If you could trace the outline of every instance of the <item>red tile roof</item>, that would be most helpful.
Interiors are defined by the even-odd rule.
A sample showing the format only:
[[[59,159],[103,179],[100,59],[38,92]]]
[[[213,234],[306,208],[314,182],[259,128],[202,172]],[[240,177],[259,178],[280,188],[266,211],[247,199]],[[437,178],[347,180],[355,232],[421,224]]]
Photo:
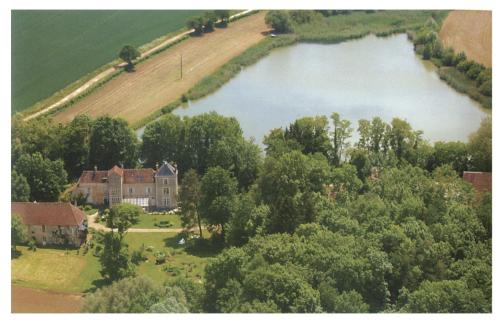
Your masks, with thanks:
[[[485,191],[492,192],[492,173],[490,172],[473,172],[465,171],[463,174],[463,179],[468,182],[471,183],[478,192],[483,192]]]
[[[20,216],[24,224],[29,225],[63,226],[72,226],[81,225],[85,219],[85,215],[81,210],[69,203],[55,202],[42,202],[38,203],[28,202],[11,202],[11,213],[16,214]]]
[[[122,181],[126,184],[137,183],[154,183],[154,176],[155,172],[153,169],[149,168],[144,168],[146,169],[123,169],[123,176],[124,180]]]
[[[108,171],[83,171],[81,176],[79,180],[80,183],[102,183],[106,181],[104,179],[108,177]]]
[[[150,168],[138,169],[123,169],[115,165],[113,168],[107,171],[95,170],[83,171],[81,177],[80,175],[79,183],[104,183],[106,178],[113,172],[124,178],[123,179],[123,183],[127,184],[140,183],[154,183],[155,170]]]

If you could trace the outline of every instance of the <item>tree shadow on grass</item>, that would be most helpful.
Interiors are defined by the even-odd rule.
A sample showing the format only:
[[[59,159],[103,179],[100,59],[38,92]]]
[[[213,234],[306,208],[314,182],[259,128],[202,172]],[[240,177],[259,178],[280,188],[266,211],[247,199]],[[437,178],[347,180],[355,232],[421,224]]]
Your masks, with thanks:
[[[102,278],[101,279],[97,279],[91,282],[92,286],[84,291],[84,293],[92,293],[103,287],[107,286],[111,284],[109,281]]]
[[[214,25],[214,27],[219,28],[221,29],[226,28],[228,27],[228,23],[226,22],[216,22]]]
[[[186,234],[184,233],[180,233],[172,237],[170,237],[163,239],[165,246],[168,247],[175,249],[175,250],[180,249],[184,249],[186,246],[186,244],[179,244],[179,242],[183,237],[185,241],[187,238]]]
[[[202,258],[207,257],[213,257],[220,253],[225,246],[217,240],[202,238],[188,239],[186,233],[180,233],[174,236],[164,239],[165,246],[172,248],[175,250],[185,250],[188,255],[190,255]],[[179,244],[179,241],[184,237],[185,244]]]
[[[11,259],[15,259],[20,257],[22,254],[23,253],[19,250],[17,249],[11,249]]]

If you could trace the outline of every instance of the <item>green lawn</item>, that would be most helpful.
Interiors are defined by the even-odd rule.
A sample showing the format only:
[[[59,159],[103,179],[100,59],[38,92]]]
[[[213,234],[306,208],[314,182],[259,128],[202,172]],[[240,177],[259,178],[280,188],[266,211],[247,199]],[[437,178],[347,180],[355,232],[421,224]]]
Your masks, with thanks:
[[[23,246],[17,246],[22,255],[11,260],[11,266],[12,272],[11,279],[13,283],[29,287],[65,292],[85,292],[94,290],[96,286],[102,285],[98,258],[93,256],[93,249],[84,255],[82,251],[72,250],[66,251],[62,249],[44,248],[39,248],[34,253]],[[129,246],[129,252],[137,250],[144,244],[145,247],[152,246],[152,252],[145,251],[148,260],[139,264],[136,270],[137,275],[144,275],[149,277],[153,280],[161,283],[173,277],[183,276],[199,282],[203,276],[205,267],[209,260],[216,255],[216,251],[207,250],[194,253],[186,250],[186,246],[177,244],[180,238],[177,233],[127,233],[124,240]],[[166,264],[156,265],[154,255],[158,250],[167,254]],[[204,237],[209,236],[208,232],[204,231]]]
[[[139,223],[133,226],[133,228],[182,228],[180,216],[176,214],[169,214],[155,215],[146,213],[139,217]],[[160,224],[160,222],[164,222],[167,221],[170,225],[164,227],[160,227],[154,225],[156,224]]]
[[[183,28],[188,17],[199,14],[199,11],[188,10],[44,10],[13,10],[11,14],[11,51],[12,113],[28,108],[38,101],[43,99],[103,65],[115,60],[122,46],[126,44],[140,46],[164,35]]]
[[[12,282],[29,287],[46,289],[65,292],[83,292],[94,287],[92,282],[100,278],[99,270],[100,266],[98,259],[89,252],[85,255],[80,251],[77,255],[77,250],[71,250],[67,251],[59,249],[43,248],[39,248],[34,252],[27,249],[27,247],[17,246],[18,250],[21,251],[21,255],[17,258],[11,260],[11,267],[12,271],[11,276]]]
[[[183,276],[198,281],[202,278],[206,264],[211,257],[215,256],[215,252],[207,252],[196,254],[189,253],[186,249],[185,245],[178,245],[180,238],[177,233],[128,233],[125,237],[125,242],[129,244],[129,251],[138,250],[143,244],[145,247],[152,246],[154,250],[145,252],[148,258],[145,262],[141,263],[136,272],[141,275],[145,275],[156,281],[165,281],[169,278],[177,276]],[[158,251],[163,252],[167,254],[167,259],[165,264],[156,265],[154,253]],[[166,268],[170,268],[171,272],[164,271]]]

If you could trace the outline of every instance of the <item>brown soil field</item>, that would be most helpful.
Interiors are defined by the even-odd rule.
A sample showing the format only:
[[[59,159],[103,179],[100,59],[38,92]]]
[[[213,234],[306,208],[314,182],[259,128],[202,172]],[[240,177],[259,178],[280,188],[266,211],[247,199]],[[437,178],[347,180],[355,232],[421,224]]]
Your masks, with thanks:
[[[452,11],[444,21],[439,35],[445,46],[451,46],[457,52],[464,51],[470,59],[483,64],[488,67],[492,67],[492,11],[457,10],[459,11]]]
[[[53,116],[58,121],[69,122],[78,114],[85,113],[93,117],[107,114],[111,116],[122,117],[130,123],[134,123],[175,100],[179,98],[198,82],[224,64],[264,38],[265,32],[269,30],[264,21],[265,12],[261,12],[231,23],[227,28],[219,29],[199,37],[193,37],[153,57],[138,65],[135,72],[129,73],[123,73],[74,105]],[[180,64],[181,54],[183,66],[183,78],[180,80]]]
[[[79,312],[83,302],[83,298],[81,294],[67,293],[62,293],[24,287],[12,284],[11,287],[11,309],[12,313],[75,313]]]

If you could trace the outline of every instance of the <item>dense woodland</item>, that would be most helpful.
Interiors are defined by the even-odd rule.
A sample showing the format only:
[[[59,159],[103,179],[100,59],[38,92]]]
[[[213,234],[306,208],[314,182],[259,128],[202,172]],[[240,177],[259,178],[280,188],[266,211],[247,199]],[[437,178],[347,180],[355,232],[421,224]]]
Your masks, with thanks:
[[[173,312],[491,312],[491,194],[477,195],[472,186],[459,178],[464,170],[491,171],[491,118],[487,118],[467,142],[426,142],[423,132],[413,129],[406,121],[395,118],[389,124],[377,117],[371,120],[359,120],[357,127],[337,115],[300,118],[286,127],[271,130],[264,140],[265,152],[254,141],[245,139],[237,120],[212,113],[182,118],[169,114],[147,126],[140,142],[124,120],[102,117],[94,120],[81,115],[66,125],[56,124],[48,118],[39,118],[26,122],[16,118],[12,120],[12,200],[52,201],[68,197],[61,193],[85,169],[108,169],[117,163],[127,167],[150,167],[164,160],[178,163],[181,176],[180,199],[184,226],[188,228],[205,226],[211,229],[211,238],[194,239],[188,247],[220,249],[220,254],[207,266],[203,285],[184,279],[176,279],[163,286],[134,274],[130,258],[122,250],[122,235],[130,225],[127,221],[134,210],[124,209],[109,212],[106,219],[111,227],[122,227],[121,232],[110,237],[108,256],[100,261],[114,275],[107,277],[113,284],[87,296],[85,311]],[[355,129],[360,138],[354,143],[351,138]],[[137,292],[148,295],[137,298]]]

